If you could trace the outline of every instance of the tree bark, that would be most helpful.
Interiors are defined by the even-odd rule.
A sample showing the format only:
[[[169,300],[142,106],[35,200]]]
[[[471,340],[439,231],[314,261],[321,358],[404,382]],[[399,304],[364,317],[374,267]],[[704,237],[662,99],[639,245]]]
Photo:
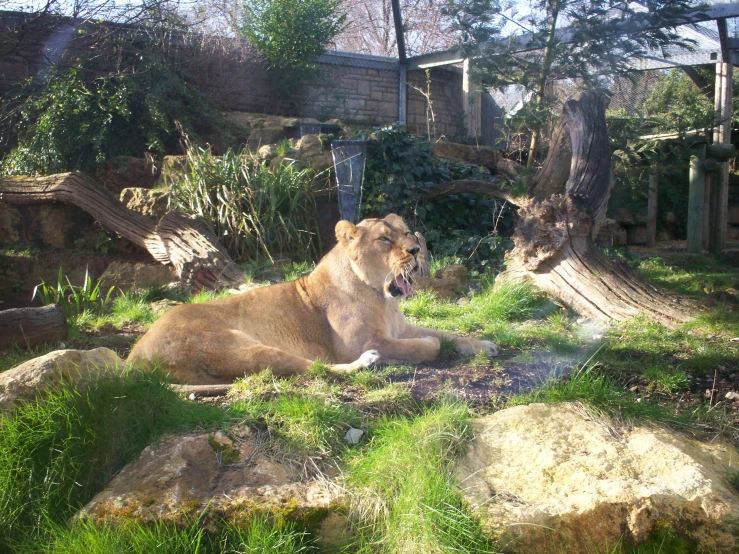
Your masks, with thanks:
[[[40,308],[22,308],[0,311],[0,347],[8,347],[15,344],[26,347],[65,338],[66,334],[65,318],[60,307],[54,303]]]
[[[184,287],[189,290],[212,289],[236,287],[244,281],[243,275],[213,234],[203,225],[179,213],[171,212],[162,217],[158,224],[146,217],[127,208],[100,185],[84,174],[77,172],[72,172],[41,177],[0,177],[0,201],[18,205],[59,202],[75,205],[89,213],[105,228],[123,237],[148,251],[158,262],[174,265]]]
[[[604,217],[612,185],[610,152],[605,121],[605,100],[600,94],[590,91],[566,103],[547,158],[530,185],[530,199],[520,207],[514,235],[514,248],[506,257],[508,268],[502,278],[521,277],[532,280],[536,286],[557,297],[574,310],[590,318],[624,320],[643,313],[666,326],[673,326],[693,316],[698,307],[695,303],[647,284],[623,262],[606,257],[592,242]],[[565,172],[565,162],[569,162],[569,170]]]

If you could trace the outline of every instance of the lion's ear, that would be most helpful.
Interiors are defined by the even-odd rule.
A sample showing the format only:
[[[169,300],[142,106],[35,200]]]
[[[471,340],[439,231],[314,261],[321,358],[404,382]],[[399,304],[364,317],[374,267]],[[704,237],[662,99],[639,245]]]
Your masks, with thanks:
[[[405,223],[402,217],[396,214],[392,213],[387,215],[384,219],[386,222],[391,223],[398,223],[404,225],[405,225]]]
[[[353,240],[359,235],[360,230],[348,220],[341,220],[336,224],[335,231],[336,237],[339,243],[346,247]]]

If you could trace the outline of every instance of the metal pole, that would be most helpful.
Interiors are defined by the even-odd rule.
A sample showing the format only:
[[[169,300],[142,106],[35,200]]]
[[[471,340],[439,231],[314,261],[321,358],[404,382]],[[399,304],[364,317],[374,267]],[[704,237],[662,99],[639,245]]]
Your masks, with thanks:
[[[706,145],[702,144],[692,148],[690,163],[687,238],[688,246],[688,252],[693,253],[698,253],[702,252],[703,229],[705,178],[705,171],[703,167],[706,151]]]
[[[658,204],[658,188],[659,180],[656,168],[654,166],[650,169],[649,178],[648,203],[647,214],[647,236],[646,243],[648,247],[654,246],[656,242],[656,231]]]

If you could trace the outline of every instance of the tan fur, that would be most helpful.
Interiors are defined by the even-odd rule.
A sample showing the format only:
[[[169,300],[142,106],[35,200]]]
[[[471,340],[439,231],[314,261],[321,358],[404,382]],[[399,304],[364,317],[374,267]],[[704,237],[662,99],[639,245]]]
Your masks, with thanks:
[[[257,289],[232,297],[199,304],[177,306],[161,317],[136,345],[129,357],[130,362],[157,362],[180,383],[197,384],[226,383],[268,367],[277,375],[304,374],[317,358],[332,365],[333,370],[350,371],[381,362],[418,363],[433,360],[438,356],[442,337],[454,340],[459,353],[471,354],[484,350],[497,355],[497,348],[491,343],[408,325],[399,309],[400,297],[392,297],[389,291],[392,280],[403,272],[408,276],[419,268],[419,244],[399,216],[392,214],[383,219],[367,219],[355,226],[346,220],[336,225],[337,245],[322,259],[313,272],[294,281]]]

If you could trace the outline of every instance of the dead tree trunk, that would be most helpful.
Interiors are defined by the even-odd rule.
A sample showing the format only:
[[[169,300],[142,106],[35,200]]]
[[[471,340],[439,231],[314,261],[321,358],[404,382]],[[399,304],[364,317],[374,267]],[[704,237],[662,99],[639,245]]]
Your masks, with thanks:
[[[204,226],[181,214],[171,212],[162,217],[158,224],[138,213],[128,209],[111,194],[87,176],[78,172],[72,172],[41,177],[0,177],[0,201],[18,205],[59,202],[75,205],[89,213],[105,228],[144,248],[158,261],[175,267],[184,287],[189,289],[236,287],[244,281],[244,277],[223,247],[219,245],[215,236]]]
[[[674,326],[695,314],[696,305],[684,298],[666,292],[647,284],[623,262],[605,257],[593,244],[593,238],[604,218],[612,185],[611,170],[611,156],[606,129],[604,97],[594,92],[586,92],[577,100],[570,100],[564,105],[562,117],[555,131],[547,159],[530,184],[530,198],[526,203],[520,202],[519,219],[513,236],[515,246],[506,257],[508,268],[502,278],[521,277],[531,279],[536,286],[557,297],[574,310],[590,318],[624,320],[643,313],[665,325]]]
[[[56,303],[38,308],[22,308],[0,311],[0,347],[8,347],[14,344],[25,346],[31,346],[66,337],[65,319],[61,309]]]

